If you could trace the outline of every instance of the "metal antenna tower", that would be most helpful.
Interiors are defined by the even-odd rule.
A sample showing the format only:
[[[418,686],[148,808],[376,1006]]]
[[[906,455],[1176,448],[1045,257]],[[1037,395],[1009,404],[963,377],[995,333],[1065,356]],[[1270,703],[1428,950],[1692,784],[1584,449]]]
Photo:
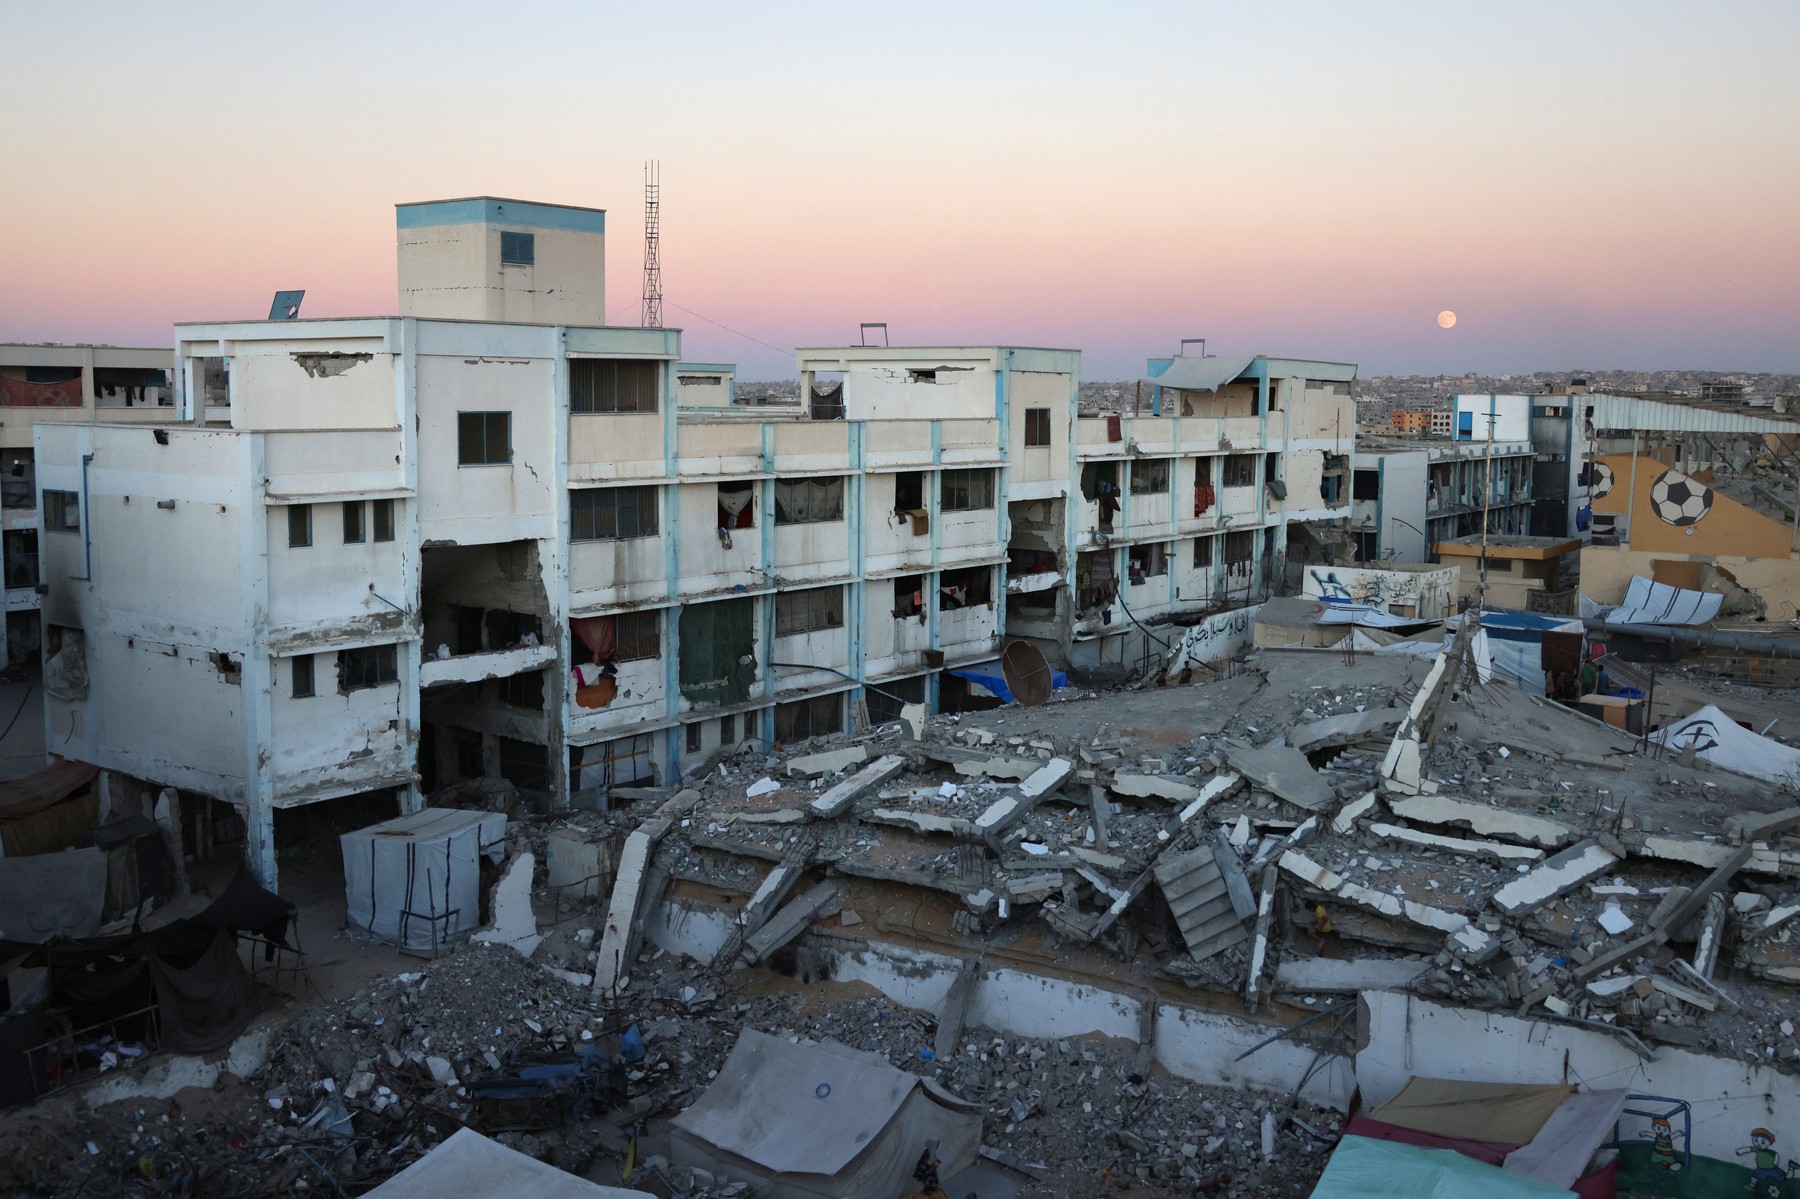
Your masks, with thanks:
[[[644,273],[641,318],[641,327],[663,328],[663,294],[660,267],[660,174],[658,161],[650,161],[645,167]]]

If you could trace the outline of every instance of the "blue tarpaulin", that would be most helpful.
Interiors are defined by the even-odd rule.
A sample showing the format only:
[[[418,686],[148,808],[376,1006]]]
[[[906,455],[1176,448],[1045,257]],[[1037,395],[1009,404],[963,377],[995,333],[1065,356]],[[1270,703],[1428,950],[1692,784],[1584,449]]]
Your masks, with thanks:
[[[1007,685],[998,663],[984,665],[946,671],[985,690],[1005,703],[1013,702],[1015,697]],[[1068,682],[1066,672],[1051,670],[1051,689],[1060,689],[1066,687]]]

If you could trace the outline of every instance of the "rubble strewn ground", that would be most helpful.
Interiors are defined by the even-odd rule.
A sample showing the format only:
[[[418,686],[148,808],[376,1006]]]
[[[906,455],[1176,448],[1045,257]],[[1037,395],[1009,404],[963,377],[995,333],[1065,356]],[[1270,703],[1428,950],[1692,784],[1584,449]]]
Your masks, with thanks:
[[[661,1122],[700,1095],[744,1026],[869,1049],[981,1106],[993,1166],[1014,1171],[1019,1195],[1305,1194],[1342,1119],[1295,1103],[1302,1077],[1285,1093],[1259,1094],[1170,1076],[1146,1046],[1095,1035],[1034,1039],[974,1026],[946,1032],[951,1015],[903,1008],[865,984],[833,978],[834,954],[875,941],[1253,1017],[1274,1035],[1311,1026],[1321,1059],[1347,1049],[1358,989],[1391,989],[1607,1032],[1643,1053],[1675,1045],[1800,1073],[1789,989],[1800,973],[1795,800],[1758,781],[1648,752],[1631,736],[1532,696],[1456,674],[1423,693],[1431,664],[1405,656],[1261,652],[1231,677],[932,718],[918,741],[899,723],[768,753],[748,749],[618,810],[515,819],[511,850],[532,855],[536,945],[529,956],[477,944],[292,1016],[266,1066],[249,1079],[88,1112],[75,1092],[11,1115],[0,1137],[0,1188],[9,1194],[360,1194],[466,1122],[572,1172],[615,1183],[634,1127],[644,1124],[634,1185],[691,1198],[734,1191],[666,1160]],[[470,1095],[471,1083],[533,1057],[564,1059],[636,1027],[647,1048],[605,1110],[499,1115]],[[685,957],[643,939],[645,920],[609,934],[642,950],[610,972],[601,948],[614,891],[651,911],[664,904],[737,923],[721,947]],[[656,827],[641,878],[619,865],[626,835]],[[1420,778],[1393,773],[1396,734],[1422,738]],[[597,863],[552,880],[572,845]]]

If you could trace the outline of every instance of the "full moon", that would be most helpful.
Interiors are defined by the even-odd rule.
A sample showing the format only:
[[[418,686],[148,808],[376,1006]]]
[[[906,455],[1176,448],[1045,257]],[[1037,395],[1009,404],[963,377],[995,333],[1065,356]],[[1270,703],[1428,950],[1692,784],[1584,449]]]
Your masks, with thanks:
[[[1456,324],[1457,319],[1456,314],[1452,311],[1446,310],[1441,312],[1436,316],[1437,323],[1441,328],[1448,329],[1452,327]]]

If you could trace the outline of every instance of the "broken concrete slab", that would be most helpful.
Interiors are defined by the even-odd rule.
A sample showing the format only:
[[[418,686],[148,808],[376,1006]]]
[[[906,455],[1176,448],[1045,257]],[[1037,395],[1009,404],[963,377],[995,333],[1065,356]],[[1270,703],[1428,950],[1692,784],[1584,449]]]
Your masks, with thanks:
[[[1279,879],[1279,871],[1273,863],[1263,869],[1260,880],[1256,923],[1253,931],[1250,963],[1248,967],[1244,994],[1247,1007],[1251,1012],[1255,1011],[1261,995],[1262,976],[1266,968],[1270,929]]]
[[[928,717],[927,705],[921,704],[906,704],[901,708],[900,719],[907,730],[913,742],[922,741]]]
[[[1227,761],[1246,778],[1284,800],[1311,811],[1320,811],[1336,798],[1335,789],[1311,765],[1300,752],[1277,740],[1259,748],[1233,747],[1227,751]]]
[[[701,798],[698,792],[684,789],[659,807],[655,815],[645,821],[627,837],[615,872],[613,891],[609,901],[593,978],[593,995],[597,998],[611,998],[627,981],[628,955],[639,934],[651,859],[655,846],[667,834],[679,812],[689,808]]]
[[[1200,789],[1186,782],[1160,776],[1137,774],[1116,775],[1108,786],[1113,793],[1130,798],[1157,798],[1185,804],[1198,796]]]
[[[760,825],[781,825],[805,823],[809,818],[807,814],[797,809],[784,808],[772,811],[760,812],[728,812],[717,814],[716,819],[722,823],[734,823]]]
[[[956,757],[951,760],[952,767],[958,774],[970,777],[985,777],[1003,781],[1019,781],[1028,778],[1042,767],[1041,761],[995,757],[990,758]]]
[[[1277,968],[1272,989],[1282,992],[1352,993],[1368,990],[1403,990],[1432,967],[1431,960],[1374,958],[1350,959],[1320,958],[1294,958],[1283,961]]]
[[[1072,761],[1062,758],[1053,758],[1021,783],[1018,790],[1025,799],[1039,799],[1056,790],[1067,779],[1074,769]]]
[[[491,903],[492,918],[489,924],[473,933],[472,940],[478,943],[507,946],[528,959],[541,941],[531,903],[531,889],[536,856],[528,852],[515,855],[493,887]]]
[[[866,761],[868,757],[868,749],[859,744],[841,749],[793,758],[785,764],[788,775],[810,778],[843,771]]]
[[[860,813],[860,819],[866,823],[884,824],[907,829],[924,834],[937,834],[955,836],[968,836],[976,832],[974,823],[965,819],[906,809],[881,808]]]
[[[1160,830],[1157,835],[1159,842],[1169,842],[1178,831],[1198,817],[1210,804],[1234,791],[1243,783],[1243,777],[1237,773],[1227,772],[1216,776],[1203,785],[1198,795],[1180,811],[1169,829]]]
[[[998,838],[1010,827],[1034,809],[1073,772],[1073,763],[1059,757],[1044,765],[1019,786],[1017,794],[1003,797],[993,803],[975,822],[976,829],[998,850]]]
[[[1510,862],[1535,862],[1544,858],[1544,850],[1510,843],[1455,838],[1380,822],[1372,822],[1368,827],[1369,832],[1387,839],[1472,857],[1485,857]]]
[[[1341,714],[1295,725],[1287,735],[1287,742],[1299,752],[1305,753],[1320,749],[1349,745],[1395,729],[1407,712],[1396,706]]]
[[[965,961],[947,992],[939,1016],[933,1047],[936,1061],[949,1062],[957,1048],[968,1007],[981,973],[983,963],[979,957]]]
[[[1646,837],[1636,851],[1646,856],[1711,869],[1731,857],[1735,846],[1723,842],[1699,840],[1659,835]],[[1789,876],[1800,875],[1800,853],[1782,852],[1748,845],[1750,853],[1742,868],[1753,873]]]
[[[1448,933],[1455,932],[1469,925],[1468,916],[1405,899],[1354,883],[1296,850],[1289,850],[1278,859],[1280,867],[1307,885],[1385,915]]]
[[[1765,840],[1774,834],[1792,831],[1800,827],[1800,807],[1790,807],[1775,812],[1762,814],[1739,812],[1726,817],[1723,828],[1725,835],[1735,843],[1745,843]]]
[[[1531,814],[1438,795],[1392,796],[1387,803],[1395,817],[1432,825],[1465,826],[1482,836],[1510,838],[1521,842],[1552,848],[1564,846],[1574,839],[1574,832],[1567,825]]]
[[[816,920],[832,915],[841,907],[848,891],[840,881],[828,880],[816,885],[783,907],[758,931],[745,939],[743,953],[745,960],[751,964],[764,960],[772,953],[798,936]]]
[[[809,804],[809,810],[815,818],[833,818],[842,814],[859,798],[873,788],[894,778],[906,769],[906,759],[899,755],[884,755],[845,780],[832,787]]]
[[[781,789],[781,785],[771,778],[764,777],[747,787],[745,793],[746,798],[757,798],[763,795],[772,793]]]
[[[1617,865],[1621,858],[1592,840],[1586,840],[1557,853],[1529,871],[1498,889],[1491,898],[1491,903],[1506,914],[1516,918],[1530,913]]]
[[[1185,853],[1160,857],[1153,869],[1192,959],[1200,962],[1250,937],[1222,860],[1209,845]],[[1236,856],[1228,851],[1230,867],[1236,867]]]
[[[562,828],[553,830],[546,836],[546,861],[548,886],[558,898],[597,898],[608,879],[607,845],[579,829]]]
[[[1377,802],[1377,791],[1370,790],[1358,798],[1347,803],[1332,820],[1332,831],[1339,835],[1346,835],[1354,829],[1356,822],[1372,810]]]
[[[1111,843],[1108,828],[1112,807],[1106,797],[1105,787],[1090,784],[1088,790],[1090,816],[1096,844],[1103,848],[1110,847]]]

